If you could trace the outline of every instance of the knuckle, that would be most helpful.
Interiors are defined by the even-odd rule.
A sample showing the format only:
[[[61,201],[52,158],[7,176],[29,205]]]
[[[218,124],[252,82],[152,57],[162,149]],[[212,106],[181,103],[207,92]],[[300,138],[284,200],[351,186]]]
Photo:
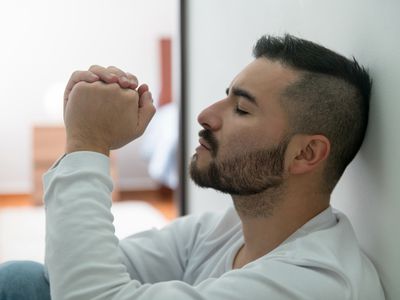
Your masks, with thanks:
[[[107,70],[112,72],[113,73],[114,73],[119,76],[124,76],[126,75],[125,72],[124,72],[120,69],[114,66],[110,66],[106,68],[108,69]]]
[[[99,65],[91,65],[88,70],[91,71],[101,68]]]
[[[120,89],[123,91],[127,94],[128,97],[133,98],[139,98],[139,94],[136,90],[128,89]]]
[[[99,82],[96,82],[92,83],[93,88],[100,93],[112,95],[112,98],[116,99],[121,97],[121,89],[117,83],[107,83]]]
[[[109,84],[102,84],[102,86],[106,89],[108,89],[114,92],[118,92],[122,91],[122,90],[119,85],[118,83],[111,83]]]
[[[128,77],[137,81],[137,77],[134,75],[128,72],[126,73]]]
[[[75,93],[80,93],[85,91],[89,88],[90,84],[86,82],[82,81],[81,81],[77,83],[73,86],[72,93],[77,94]]]
[[[101,95],[110,91],[114,94],[114,91],[110,90],[111,86],[111,84],[105,84],[99,81],[98,81],[91,83],[83,81],[80,81],[74,85],[71,91],[71,95],[75,97],[94,94],[99,95]]]
[[[79,77],[82,72],[83,71],[75,70],[73,73],[72,71],[71,78],[75,78]]]

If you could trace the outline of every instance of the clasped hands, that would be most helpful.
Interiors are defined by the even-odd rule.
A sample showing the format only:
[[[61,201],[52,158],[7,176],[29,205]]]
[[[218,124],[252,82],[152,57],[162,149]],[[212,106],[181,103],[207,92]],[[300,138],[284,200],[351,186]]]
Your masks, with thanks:
[[[66,129],[66,153],[78,151],[92,151],[109,155],[110,150],[122,147],[142,135],[153,116],[155,112],[151,94],[146,84],[139,85],[137,78],[131,74],[114,67],[105,68],[95,65],[90,67],[88,71],[75,71],[71,76],[64,93],[64,121]]]

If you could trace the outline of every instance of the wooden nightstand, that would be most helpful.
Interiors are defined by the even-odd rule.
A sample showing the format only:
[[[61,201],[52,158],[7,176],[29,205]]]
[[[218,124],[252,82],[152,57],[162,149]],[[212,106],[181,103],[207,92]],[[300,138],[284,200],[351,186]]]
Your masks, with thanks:
[[[63,126],[35,126],[33,129],[33,186],[32,201],[34,205],[39,205],[43,204],[43,191],[42,176],[65,152],[65,130]],[[118,187],[116,186],[117,180],[117,171],[115,157],[111,154],[111,173],[114,184],[114,189],[112,195],[113,201],[116,201],[120,199],[120,193]]]

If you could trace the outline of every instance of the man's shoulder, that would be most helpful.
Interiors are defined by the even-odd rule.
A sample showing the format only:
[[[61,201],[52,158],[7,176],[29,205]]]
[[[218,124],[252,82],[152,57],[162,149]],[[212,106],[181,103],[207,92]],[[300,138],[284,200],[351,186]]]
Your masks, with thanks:
[[[332,209],[329,211],[325,212],[325,216],[312,220],[301,228],[287,240],[267,255],[263,257],[259,267],[268,268],[271,264],[280,265],[283,269],[287,268],[294,272],[300,269],[304,277],[317,278],[323,279],[328,282],[341,282],[342,286],[352,295],[351,299],[356,298],[355,295],[364,295],[365,284],[369,284],[368,290],[372,293],[376,293],[381,291],[379,277],[375,268],[369,259],[364,253],[358,243],[355,233],[349,220],[342,212]],[[333,217],[336,222],[331,222]],[[375,299],[382,299],[379,296]]]
[[[273,251],[269,254],[272,256],[280,256],[285,257],[294,261],[304,261],[312,265],[313,263],[324,264],[334,266],[340,266],[346,263],[347,260],[353,261],[361,258],[362,252],[351,224],[348,218],[342,213],[336,210],[329,208],[305,224],[300,228],[291,236]]]

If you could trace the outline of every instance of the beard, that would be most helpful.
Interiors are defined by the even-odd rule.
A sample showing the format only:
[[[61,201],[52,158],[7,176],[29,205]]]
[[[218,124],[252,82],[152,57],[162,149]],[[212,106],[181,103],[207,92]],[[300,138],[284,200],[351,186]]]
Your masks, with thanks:
[[[284,180],[284,157],[289,141],[288,135],[280,141],[278,145],[265,149],[261,149],[245,152],[224,160],[218,161],[216,150],[218,145],[214,138],[207,139],[211,134],[205,134],[204,131],[199,134],[208,141],[212,145],[217,147],[211,147],[212,160],[207,167],[200,169],[197,164],[197,154],[194,155],[190,165],[190,175],[192,179],[198,186],[206,188],[212,188],[226,194],[241,196],[247,196],[259,194],[265,191],[280,187]]]

